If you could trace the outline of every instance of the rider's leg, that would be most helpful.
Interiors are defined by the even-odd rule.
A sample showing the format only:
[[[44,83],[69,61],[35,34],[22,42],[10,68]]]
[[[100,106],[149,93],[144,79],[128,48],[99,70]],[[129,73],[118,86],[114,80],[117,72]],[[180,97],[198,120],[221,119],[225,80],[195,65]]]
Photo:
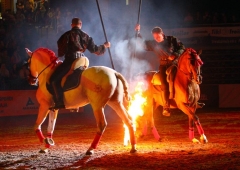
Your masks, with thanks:
[[[163,115],[168,116],[170,116],[170,111],[169,106],[170,108],[169,101],[169,86],[166,79],[167,75],[166,74],[166,68],[168,67],[164,66],[160,66],[159,71],[160,69],[160,73],[159,75],[161,83],[161,87],[163,91]]]
[[[55,104],[54,109],[66,108],[65,107],[63,99],[63,90],[61,85],[61,81],[63,77],[64,76],[65,76],[71,67],[71,63],[65,63],[64,62],[59,66],[57,68],[51,76],[50,81],[51,84],[53,88],[53,97]]]
[[[172,66],[169,68],[167,69],[170,69],[169,78],[169,90],[170,94],[169,95],[169,99],[173,99],[174,97],[174,83],[173,85],[175,77],[177,69],[177,67],[173,65],[174,66]]]
[[[60,81],[53,81],[51,85],[52,85],[54,93],[55,98],[54,96],[55,102],[54,100],[55,104],[55,108],[54,106],[55,109],[60,108],[64,108],[65,106],[64,107],[63,96],[61,86],[58,85],[62,82]]]

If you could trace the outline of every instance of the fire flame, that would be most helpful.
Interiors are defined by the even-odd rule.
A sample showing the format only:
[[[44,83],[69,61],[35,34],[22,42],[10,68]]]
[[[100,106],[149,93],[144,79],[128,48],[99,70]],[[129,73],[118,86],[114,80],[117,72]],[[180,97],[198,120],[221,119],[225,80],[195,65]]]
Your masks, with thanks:
[[[145,84],[142,82],[138,82],[134,90],[134,93],[131,100],[128,108],[128,112],[132,119],[133,123],[134,131],[136,131],[136,120],[139,116],[143,116],[144,112],[144,109],[143,109],[146,104],[146,98],[143,97],[143,90],[142,86]],[[130,136],[128,127],[124,124],[124,146],[127,146],[130,141]]]

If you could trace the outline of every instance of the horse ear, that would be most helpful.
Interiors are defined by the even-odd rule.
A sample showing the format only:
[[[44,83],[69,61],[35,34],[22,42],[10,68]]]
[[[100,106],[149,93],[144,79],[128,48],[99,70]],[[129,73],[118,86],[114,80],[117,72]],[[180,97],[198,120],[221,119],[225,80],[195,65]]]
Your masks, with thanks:
[[[32,52],[27,48],[25,48],[26,52],[30,58],[32,56]]]
[[[200,56],[202,53],[202,49],[200,49],[197,54]]]

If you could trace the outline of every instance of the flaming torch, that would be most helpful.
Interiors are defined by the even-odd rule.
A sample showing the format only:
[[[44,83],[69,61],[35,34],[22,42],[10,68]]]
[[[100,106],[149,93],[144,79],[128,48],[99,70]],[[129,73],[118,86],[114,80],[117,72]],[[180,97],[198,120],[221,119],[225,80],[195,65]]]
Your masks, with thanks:
[[[136,121],[139,116],[143,116],[144,112],[144,107],[147,103],[146,102],[146,98],[143,97],[143,88],[142,88],[144,84],[143,82],[138,82],[134,90],[134,94],[132,96],[132,100],[131,100],[128,108],[128,112],[132,119],[134,128],[134,131],[136,131],[136,127],[137,123]],[[124,146],[127,146],[130,140],[130,136],[128,128],[124,123]]]

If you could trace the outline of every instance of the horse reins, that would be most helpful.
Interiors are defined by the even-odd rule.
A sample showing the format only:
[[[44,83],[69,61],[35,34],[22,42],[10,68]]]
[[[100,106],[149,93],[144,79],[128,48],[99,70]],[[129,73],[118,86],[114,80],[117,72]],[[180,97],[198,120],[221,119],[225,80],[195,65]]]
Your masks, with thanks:
[[[180,57],[180,58],[177,65],[176,64],[177,69],[181,71],[184,75],[189,76],[191,75],[191,73],[187,73],[183,71],[183,70],[179,68],[179,64],[182,57]],[[187,52],[187,51],[186,50],[186,52]],[[190,78],[189,79],[190,81]]]
[[[178,65],[176,65],[177,69],[181,71],[185,76],[192,76],[190,75],[194,73],[190,72],[192,73],[187,73],[185,72],[181,69],[180,69]],[[191,77],[189,77],[189,80],[191,80]],[[180,59],[178,63],[179,65],[180,61]],[[200,75],[199,73],[198,75]]]
[[[35,79],[39,79],[37,78],[49,67],[55,62],[57,62],[55,61],[59,58],[57,56],[56,59],[55,59],[50,63],[41,71],[40,72],[37,77],[32,76],[30,68],[32,56],[33,56],[33,51],[30,57],[30,62],[27,64],[29,64],[30,76]]]

